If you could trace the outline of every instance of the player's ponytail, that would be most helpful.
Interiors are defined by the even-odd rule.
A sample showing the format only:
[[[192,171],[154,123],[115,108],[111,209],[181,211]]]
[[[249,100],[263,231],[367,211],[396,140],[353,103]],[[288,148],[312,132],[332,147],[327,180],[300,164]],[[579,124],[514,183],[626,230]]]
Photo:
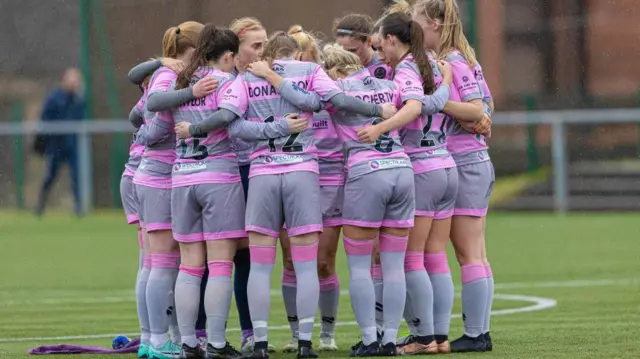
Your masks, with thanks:
[[[294,38],[282,31],[278,31],[271,36],[265,47],[263,54],[263,59],[267,61],[271,65],[274,60],[293,56],[296,53],[301,51],[301,47]]]
[[[182,23],[176,27],[172,27],[166,30],[162,40],[163,48],[163,57],[174,58],[184,53],[190,48],[194,48],[201,31],[203,30],[204,26],[200,23],[192,21]]]
[[[410,16],[402,12],[395,12],[384,17],[380,22],[380,26],[382,33],[385,37],[388,35],[392,35],[405,45],[409,45],[410,51],[419,70],[423,83],[424,94],[432,94],[435,90],[435,86],[433,70],[424,50],[424,35],[422,29],[418,23],[412,20]]]
[[[476,66],[477,62],[475,52],[468,42],[464,34],[459,8],[456,0],[420,0],[413,6],[413,10],[418,14],[423,16],[430,21],[439,21],[442,28],[440,36],[440,44],[437,57],[443,60],[454,50],[459,50],[462,55],[470,67]]]
[[[317,39],[310,33],[304,30],[301,25],[294,25],[288,30],[288,35],[294,39],[300,45],[301,51],[309,55],[309,56],[315,63],[319,63],[322,61]]]
[[[410,50],[412,55],[421,75],[423,82],[424,94],[432,94],[435,90],[435,86],[433,69],[425,52],[424,47],[424,36],[423,31],[418,22],[411,21],[410,26],[411,30],[410,31],[411,38],[410,39]]]
[[[192,77],[199,67],[206,66],[212,61],[218,61],[225,53],[230,52],[234,55],[238,53],[239,45],[239,40],[236,34],[232,31],[228,29],[217,27],[209,22],[202,31],[197,41],[192,60],[179,75],[177,81],[176,88],[180,89],[188,87]]]

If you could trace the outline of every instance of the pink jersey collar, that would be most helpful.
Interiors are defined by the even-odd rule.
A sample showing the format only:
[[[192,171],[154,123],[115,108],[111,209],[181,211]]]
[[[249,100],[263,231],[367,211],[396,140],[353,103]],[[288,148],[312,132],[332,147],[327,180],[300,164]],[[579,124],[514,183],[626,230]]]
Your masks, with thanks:
[[[360,80],[370,76],[370,74],[367,68],[364,68],[348,76],[347,78],[351,79],[355,79]]]

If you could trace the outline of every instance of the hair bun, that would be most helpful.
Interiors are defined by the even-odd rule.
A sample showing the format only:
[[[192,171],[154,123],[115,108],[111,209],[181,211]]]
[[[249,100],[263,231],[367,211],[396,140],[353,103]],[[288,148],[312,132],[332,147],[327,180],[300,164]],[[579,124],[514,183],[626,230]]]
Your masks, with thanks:
[[[302,26],[297,24],[292,26],[291,26],[289,30],[288,31],[288,35],[293,35],[297,33],[300,33],[304,31]]]

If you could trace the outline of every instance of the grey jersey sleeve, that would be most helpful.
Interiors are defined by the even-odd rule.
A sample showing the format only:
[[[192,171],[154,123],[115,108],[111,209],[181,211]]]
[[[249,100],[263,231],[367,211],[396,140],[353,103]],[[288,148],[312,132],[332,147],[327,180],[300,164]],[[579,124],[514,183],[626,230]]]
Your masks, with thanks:
[[[348,96],[343,93],[340,93],[333,96],[329,101],[332,105],[336,107],[337,109],[373,117],[382,117],[382,107],[377,104],[366,102],[357,98],[352,96]]]
[[[146,77],[150,75],[155,71],[162,66],[161,60],[151,60],[139,64],[134,67],[129,71],[128,76],[129,81],[134,84],[139,85],[143,82]]]
[[[426,95],[422,100],[422,115],[430,115],[438,113],[442,111],[449,98],[450,94],[450,90],[449,86],[445,84],[441,84],[437,90],[431,95]]]
[[[146,106],[148,111],[155,112],[169,110],[180,106],[195,99],[192,87],[182,89],[163,92],[159,91],[150,93],[147,99]]]
[[[289,80],[284,80],[278,89],[278,91],[282,97],[299,109],[308,112],[315,112],[320,110],[321,102],[320,97],[316,92],[308,91],[298,86]]]
[[[288,127],[286,119],[279,119],[279,120],[267,123],[248,121],[241,118],[238,118],[230,124],[228,129],[230,136],[241,138],[247,140],[265,140],[283,137],[291,134]]]
[[[159,120],[157,115],[152,119],[151,123],[144,126],[144,130],[138,134],[140,143],[146,146],[152,146],[170,136],[172,129],[169,123]]]
[[[137,128],[141,127],[144,121],[143,119],[143,115],[139,110],[137,105],[134,105],[129,114],[129,120],[132,125],[136,128]]]
[[[235,113],[226,109],[219,109],[199,122],[191,124],[189,131],[191,135],[198,135],[205,134],[215,129],[226,127],[235,119],[238,117]]]

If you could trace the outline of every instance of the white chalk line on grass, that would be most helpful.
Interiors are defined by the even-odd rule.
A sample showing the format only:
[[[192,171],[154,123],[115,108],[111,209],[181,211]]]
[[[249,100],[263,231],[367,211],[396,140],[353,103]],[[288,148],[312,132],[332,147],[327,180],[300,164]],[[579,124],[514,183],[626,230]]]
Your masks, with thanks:
[[[131,302],[135,301],[134,291],[115,291],[119,294],[128,293],[125,295],[98,297],[72,297],[65,295],[56,298],[54,293],[60,294],[63,291],[53,291],[47,294],[54,294],[54,298],[46,298],[30,299],[26,298],[3,300],[0,299],[0,305],[10,306],[13,305],[29,305],[33,304],[46,305],[75,304],[91,304]],[[640,285],[640,278],[630,278],[626,279],[608,279],[586,280],[557,281],[539,282],[526,282],[496,283],[495,289],[519,289],[542,288],[576,288],[580,287],[613,286]],[[281,296],[281,290],[271,290],[271,296]],[[349,290],[341,290],[341,295],[349,295]]]
[[[492,310],[492,315],[506,315],[544,310],[557,306],[557,301],[553,299],[539,297],[520,295],[494,294],[494,299],[529,302],[534,304],[523,307],[497,310]],[[140,333],[115,333],[113,334],[104,334],[86,335],[68,336],[46,337],[7,338],[0,338],[0,343],[27,342],[53,341],[70,340],[110,338],[120,335],[135,336]],[[356,326],[358,322],[352,321],[346,322],[337,322],[335,326]],[[270,326],[268,330],[290,330],[289,324],[282,326]],[[236,332],[240,331],[240,328],[228,328],[227,331]],[[462,314],[453,314],[451,318],[460,318]],[[319,327],[319,323],[314,326]]]

